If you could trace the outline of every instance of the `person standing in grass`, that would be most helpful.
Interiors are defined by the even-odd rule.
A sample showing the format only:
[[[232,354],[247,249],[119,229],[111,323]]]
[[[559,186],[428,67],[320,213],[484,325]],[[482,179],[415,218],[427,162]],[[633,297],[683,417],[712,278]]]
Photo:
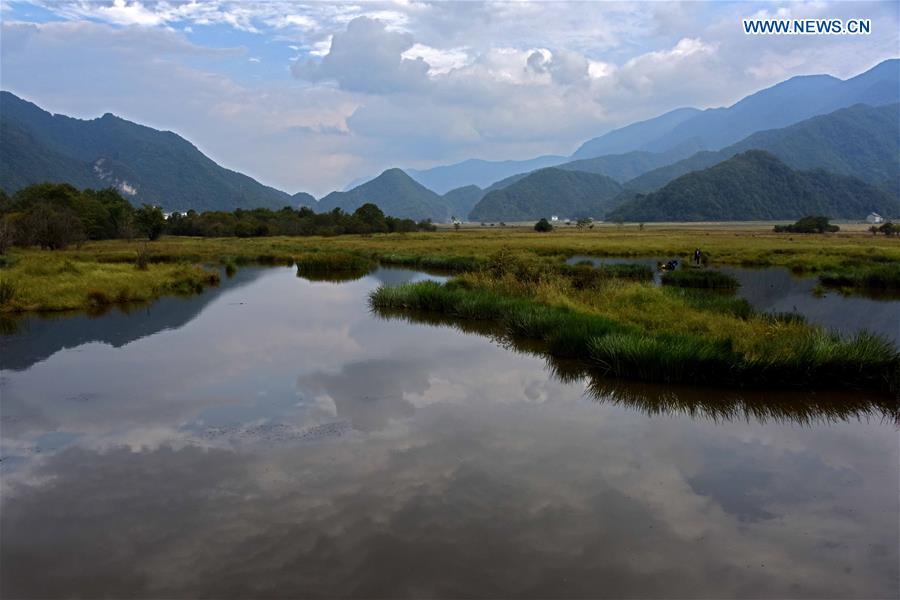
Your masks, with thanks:
[[[701,250],[698,248],[696,248],[694,254],[693,259],[694,257],[694,264],[698,266],[701,264],[702,254]]]

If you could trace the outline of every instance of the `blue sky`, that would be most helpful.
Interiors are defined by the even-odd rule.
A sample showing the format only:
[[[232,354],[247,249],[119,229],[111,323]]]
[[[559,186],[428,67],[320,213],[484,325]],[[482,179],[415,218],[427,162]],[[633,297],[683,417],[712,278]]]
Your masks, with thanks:
[[[185,136],[215,160],[289,192],[308,191],[320,196],[361,176],[373,175],[390,166],[422,168],[470,158],[503,159],[572,152],[582,141],[616,127],[682,106],[717,107],[794,75],[825,73],[847,78],[900,53],[899,2],[496,2],[420,2],[416,1],[332,3],[198,1],[180,2],[2,1],[2,86],[52,111],[90,119],[107,112]],[[745,36],[740,29],[742,17],[872,18],[871,36]]]

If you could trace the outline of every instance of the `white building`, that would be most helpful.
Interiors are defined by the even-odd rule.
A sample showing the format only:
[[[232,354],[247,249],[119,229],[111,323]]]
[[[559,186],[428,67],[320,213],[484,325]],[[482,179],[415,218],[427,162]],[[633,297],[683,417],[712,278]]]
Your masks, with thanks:
[[[550,220],[552,221],[550,222],[557,222],[559,221],[559,217],[555,215],[553,215]]]
[[[878,214],[873,212],[866,217],[866,221],[870,224],[880,224],[884,222],[884,218]]]

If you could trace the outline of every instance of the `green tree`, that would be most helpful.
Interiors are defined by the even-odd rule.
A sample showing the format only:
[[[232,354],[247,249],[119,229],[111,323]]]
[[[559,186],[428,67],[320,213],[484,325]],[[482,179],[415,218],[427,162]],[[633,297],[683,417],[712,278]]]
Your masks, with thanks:
[[[534,225],[534,230],[538,232],[549,232],[553,230],[552,223],[548,222],[546,218],[542,218]]]
[[[143,206],[135,211],[134,220],[137,229],[151,240],[157,240],[165,228],[166,222],[162,210],[158,207],[152,206],[144,203]]]
[[[363,223],[366,229],[365,233],[379,233],[388,231],[388,225],[383,211],[376,205],[372,203],[366,203],[357,208],[352,217],[354,217]]]
[[[41,202],[30,207],[23,216],[21,231],[26,235],[25,244],[36,244],[43,248],[54,250],[63,249],[71,244],[80,242],[85,239],[85,235],[83,226],[77,215],[71,209],[46,202]]]

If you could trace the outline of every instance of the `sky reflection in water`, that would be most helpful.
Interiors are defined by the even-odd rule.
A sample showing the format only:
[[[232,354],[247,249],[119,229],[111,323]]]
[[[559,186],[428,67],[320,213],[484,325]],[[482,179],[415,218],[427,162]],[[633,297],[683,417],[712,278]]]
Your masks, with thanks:
[[[497,347],[490,338],[450,328],[376,318],[367,311],[366,293],[380,283],[423,277],[410,271],[381,270],[356,282],[337,284],[296,279],[291,268],[245,269],[221,289],[190,299],[168,299],[132,314],[28,323],[2,345],[2,528],[0,593],[5,597],[101,596],[174,597],[356,596],[681,597],[894,597],[898,596],[898,447],[896,423],[880,399],[859,396],[755,394],[611,383],[591,395],[585,378],[563,383],[542,358]]]

